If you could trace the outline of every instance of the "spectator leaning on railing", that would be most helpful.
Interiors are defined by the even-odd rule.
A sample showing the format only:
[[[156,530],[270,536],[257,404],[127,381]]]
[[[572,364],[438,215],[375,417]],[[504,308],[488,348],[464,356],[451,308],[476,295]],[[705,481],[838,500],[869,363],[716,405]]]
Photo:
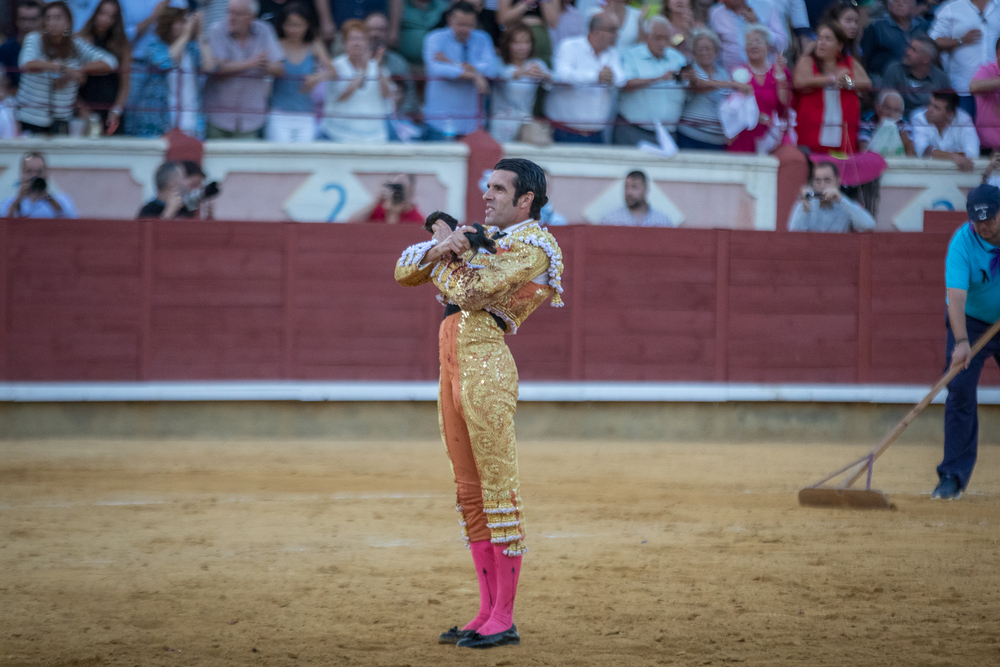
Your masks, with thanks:
[[[684,56],[669,45],[672,30],[669,22],[663,16],[656,16],[650,21],[646,42],[628,49],[622,56],[622,67],[627,80],[621,92],[619,102],[619,115],[613,131],[613,143],[620,145],[635,145],[643,140],[656,144],[655,124],[658,120],[669,133],[675,133],[677,124],[683,111],[686,93],[678,78],[679,73],[686,63]]]
[[[974,118],[976,112],[975,103],[968,86],[979,68],[993,60],[994,56],[990,48],[1000,37],[1000,3],[993,0],[957,0],[944,4],[938,9],[929,34],[935,41],[941,52],[948,54],[946,71],[953,88],[960,96],[960,107]]]
[[[773,65],[768,60],[770,32],[766,27],[759,24],[748,24],[745,29],[745,35],[747,66],[744,76],[749,79],[759,114],[758,126],[751,130],[745,130],[735,137],[729,145],[729,150],[736,152],[772,152],[780,140],[775,124],[784,122],[788,115],[788,108],[791,101],[791,74],[787,68],[785,58],[778,54]],[[772,129],[776,133],[769,141],[765,141]]]
[[[101,0],[93,14],[78,35],[89,43],[112,54],[119,61],[119,71],[102,75],[89,75],[79,91],[79,99],[90,112],[98,115],[105,134],[121,134],[125,130],[121,120],[129,95],[132,47],[125,32],[122,10],[119,0]]]
[[[840,175],[836,165],[831,162],[812,163],[813,174],[809,185],[803,186],[798,201],[793,209],[788,225],[789,231],[830,232],[843,233],[851,231],[864,232],[874,231],[875,222],[872,216],[858,204],[840,192]]]
[[[891,89],[882,89],[877,96],[874,109],[863,114],[859,128],[858,139],[859,151],[869,151],[880,154],[884,157],[916,156],[913,140],[913,127],[904,119],[904,102],[899,92]]]
[[[503,143],[525,138],[519,136],[522,129],[531,123],[539,85],[548,85],[552,79],[551,72],[542,60],[534,57],[534,33],[530,27],[522,23],[516,23],[507,27],[501,38],[500,51],[503,64],[493,90],[490,132],[496,141]]]
[[[859,92],[870,90],[871,84],[862,65],[846,52],[847,38],[839,24],[824,23],[818,30],[815,48],[812,54],[801,57],[795,67],[793,81],[796,92],[796,109],[798,117],[798,143],[814,152],[823,153],[838,151],[849,154],[856,152],[857,131],[860,120]]]
[[[16,194],[0,202],[0,216],[11,218],[78,218],[73,201],[67,195],[53,191],[52,185],[48,180],[49,176],[46,161],[41,153],[27,153],[22,157]]]
[[[385,51],[384,47],[377,53],[373,54],[365,23],[358,20],[350,20],[342,25],[345,53],[334,59],[333,66],[337,79],[327,84],[326,97],[321,124],[322,135],[335,142],[376,144],[388,142],[388,117],[391,112],[395,94],[395,86],[392,82],[387,71],[380,66]]]
[[[19,65],[22,72],[17,98],[19,108],[17,114],[22,130],[36,134],[64,134],[68,132],[68,122],[73,116],[79,85],[86,75],[108,73],[119,65],[117,59],[107,52],[71,35],[72,16],[67,4],[57,0],[45,6],[42,31],[29,34],[25,39],[19,55]]]
[[[334,72],[325,48],[316,36],[309,7],[294,1],[279,9],[278,34],[283,55],[283,75],[275,79],[271,94],[271,109],[265,133],[266,140],[285,143],[310,143],[316,138],[317,126],[311,93],[320,82],[331,78]]]
[[[483,125],[484,110],[481,98],[489,92],[489,79],[494,77],[498,70],[498,61],[492,40],[486,32],[476,29],[476,8],[464,0],[459,0],[448,10],[447,27],[428,33],[423,46],[423,56],[426,75],[428,79],[425,91],[424,113],[426,125],[424,140],[437,140],[470,134]]]
[[[906,116],[908,117],[914,110],[929,105],[931,93],[938,90],[948,90],[951,86],[946,73],[935,64],[938,53],[936,44],[928,36],[918,35],[911,39],[901,61],[893,63],[886,68],[881,84],[883,88],[896,90],[903,96]]]
[[[603,130],[612,117],[616,90],[626,83],[618,52],[614,46],[618,28],[617,18],[610,14],[600,13],[590,18],[588,36],[568,39],[561,42],[554,58],[554,89],[546,96],[546,114],[554,126],[553,138],[556,142],[604,144]]]
[[[934,92],[927,108],[913,113],[911,119],[914,130],[914,146],[917,156],[952,161],[962,171],[971,171],[974,165],[972,161],[979,157],[980,147],[979,139],[972,118],[963,109],[959,108],[959,96],[952,92]]]
[[[747,95],[752,95],[752,88],[747,84],[733,82],[727,71],[717,65],[720,43],[714,32],[706,29],[695,29],[692,34],[692,46],[694,53],[694,64],[683,74],[689,85],[683,113],[677,127],[677,144],[680,149],[723,150],[728,142],[722,127],[720,113],[721,104],[734,88]]]
[[[158,137],[175,127],[192,136],[203,138],[205,133],[204,115],[201,110],[200,71],[204,69],[211,70],[214,63],[198,13],[186,14],[185,10],[169,7],[159,13],[154,37],[141,57],[148,70],[138,80],[129,101],[129,107],[125,120],[127,134],[142,137]]]
[[[977,107],[977,113],[975,123],[982,148],[988,148],[993,150],[1000,149],[1000,64],[1000,39],[994,44],[994,51],[998,59],[981,67],[970,82],[970,91],[975,96]]]
[[[18,60],[23,40],[29,34],[40,29],[42,20],[42,4],[37,0],[18,0],[16,11],[16,35],[8,38],[0,47],[0,65],[7,70],[8,93],[16,94],[19,83]]]
[[[885,157],[916,156],[912,135],[913,129],[904,119],[904,102],[902,97],[896,90],[884,89],[879,92],[874,110],[863,115],[858,136],[858,151],[871,151]]]
[[[281,63],[284,57],[273,29],[268,23],[255,19],[259,9],[256,0],[229,0],[227,20],[211,27],[208,32],[208,42],[214,65],[205,88],[204,102],[207,119],[207,135],[209,139],[251,139],[260,137],[260,132],[267,119],[267,107],[270,83],[266,76],[280,76],[285,72]]]

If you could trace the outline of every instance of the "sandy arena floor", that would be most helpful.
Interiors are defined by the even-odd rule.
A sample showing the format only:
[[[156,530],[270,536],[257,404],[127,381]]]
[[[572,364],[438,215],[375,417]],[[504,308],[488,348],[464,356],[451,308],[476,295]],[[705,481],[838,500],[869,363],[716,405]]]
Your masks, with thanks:
[[[934,446],[896,446],[876,466],[875,482],[897,503],[897,511],[830,511],[798,508],[795,491],[864,450],[842,446],[521,443],[521,467],[531,552],[526,558],[516,610],[522,645],[477,652],[436,645],[436,634],[473,616],[477,600],[471,560],[460,542],[446,460],[441,443],[220,443],[139,441],[0,443],[0,665],[23,665],[657,665],[1000,665],[1000,449],[984,447],[970,493],[958,502],[929,501],[939,449]]]

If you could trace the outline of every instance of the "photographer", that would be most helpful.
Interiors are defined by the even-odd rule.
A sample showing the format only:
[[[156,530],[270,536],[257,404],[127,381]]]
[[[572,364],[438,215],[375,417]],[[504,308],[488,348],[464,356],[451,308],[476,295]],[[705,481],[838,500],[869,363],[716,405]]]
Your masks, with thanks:
[[[187,191],[185,182],[186,174],[180,163],[174,162],[166,162],[156,170],[154,178],[157,190],[156,198],[145,204],[137,215],[137,219],[154,218],[168,219],[185,218],[193,218],[196,213],[184,204]]]
[[[69,218],[74,219],[78,217],[74,204],[71,199],[64,194],[51,191],[48,179],[47,165],[44,156],[38,153],[28,153],[21,159],[20,178],[16,195],[0,202],[0,216],[11,218]]]
[[[840,175],[836,165],[830,162],[821,162],[813,165],[813,173],[810,185],[804,186],[790,217],[788,227],[789,231],[799,231],[843,233],[851,231],[866,232],[874,231],[875,221],[871,215],[857,203],[842,195],[840,191]]]
[[[218,183],[213,181],[205,184],[206,176],[198,163],[191,161],[182,161],[180,165],[184,173],[183,189],[185,194],[183,202],[185,207],[191,211],[194,217],[204,219],[214,219],[214,209],[215,199],[220,191]]]
[[[396,175],[384,183],[374,201],[354,214],[348,221],[353,223],[420,224],[424,224],[424,216],[420,213],[412,202],[415,179],[414,174],[401,174]]]

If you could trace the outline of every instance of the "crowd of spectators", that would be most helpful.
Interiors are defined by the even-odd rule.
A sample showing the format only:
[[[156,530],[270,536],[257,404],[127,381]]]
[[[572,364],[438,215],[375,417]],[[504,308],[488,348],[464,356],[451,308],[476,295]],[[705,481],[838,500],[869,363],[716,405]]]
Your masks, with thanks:
[[[288,143],[324,140],[349,143],[450,140],[485,128],[500,142],[515,141],[634,145],[667,137],[682,149],[767,153],[786,143],[848,160],[863,152],[946,160],[967,171],[978,156],[1000,149],[1000,3],[989,0],[677,0],[630,2],[623,0],[182,0],[17,0],[12,34],[0,45],[0,115],[12,116],[9,133],[158,137],[174,127],[199,139],[257,139]],[[646,178],[638,171],[626,178],[626,206],[614,214],[627,224],[665,224],[645,201]],[[413,183],[401,176],[367,212],[391,221],[414,215],[397,201],[401,190],[408,203]],[[55,206],[35,193],[23,192],[14,204]],[[804,200],[800,217],[832,204],[822,196],[816,207]],[[166,188],[183,165],[156,176]]]
[[[866,0],[665,0],[661,3],[608,0],[164,0],[54,0],[18,0],[13,32],[0,47],[5,107],[24,133],[158,136],[175,127],[198,138],[379,143],[391,141],[447,140],[486,128],[497,140],[631,145],[654,140],[661,125],[680,148],[764,153],[791,142],[817,153],[852,154],[863,150],[952,160],[962,168],[980,152],[1000,148],[1000,63],[1000,5],[986,0]]]

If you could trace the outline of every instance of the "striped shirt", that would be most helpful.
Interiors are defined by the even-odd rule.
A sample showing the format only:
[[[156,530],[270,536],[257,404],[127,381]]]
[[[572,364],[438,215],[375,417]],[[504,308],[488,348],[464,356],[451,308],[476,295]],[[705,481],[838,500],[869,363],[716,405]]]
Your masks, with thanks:
[[[729,142],[722,129],[720,117],[720,106],[731,91],[727,89],[713,89],[697,92],[689,89],[684,109],[677,129],[678,133],[695,140],[716,145],[724,145]],[[730,81],[731,79],[727,72],[718,66],[711,74],[706,73],[696,62],[692,69],[701,80]]]
[[[62,76],[57,72],[26,73],[22,71],[17,97],[18,110],[17,117],[20,121],[41,127],[48,127],[58,120],[65,121],[71,119],[79,87],[77,83],[71,82],[61,88],[54,88],[53,83]],[[113,69],[118,67],[118,61],[114,56],[77,37],[72,38],[75,52],[67,59],[51,59],[45,54],[41,40],[41,32],[32,32],[25,37],[19,56],[18,64],[22,70],[27,63],[37,61],[60,63],[68,68],[79,69],[86,64],[97,61],[103,61]]]

